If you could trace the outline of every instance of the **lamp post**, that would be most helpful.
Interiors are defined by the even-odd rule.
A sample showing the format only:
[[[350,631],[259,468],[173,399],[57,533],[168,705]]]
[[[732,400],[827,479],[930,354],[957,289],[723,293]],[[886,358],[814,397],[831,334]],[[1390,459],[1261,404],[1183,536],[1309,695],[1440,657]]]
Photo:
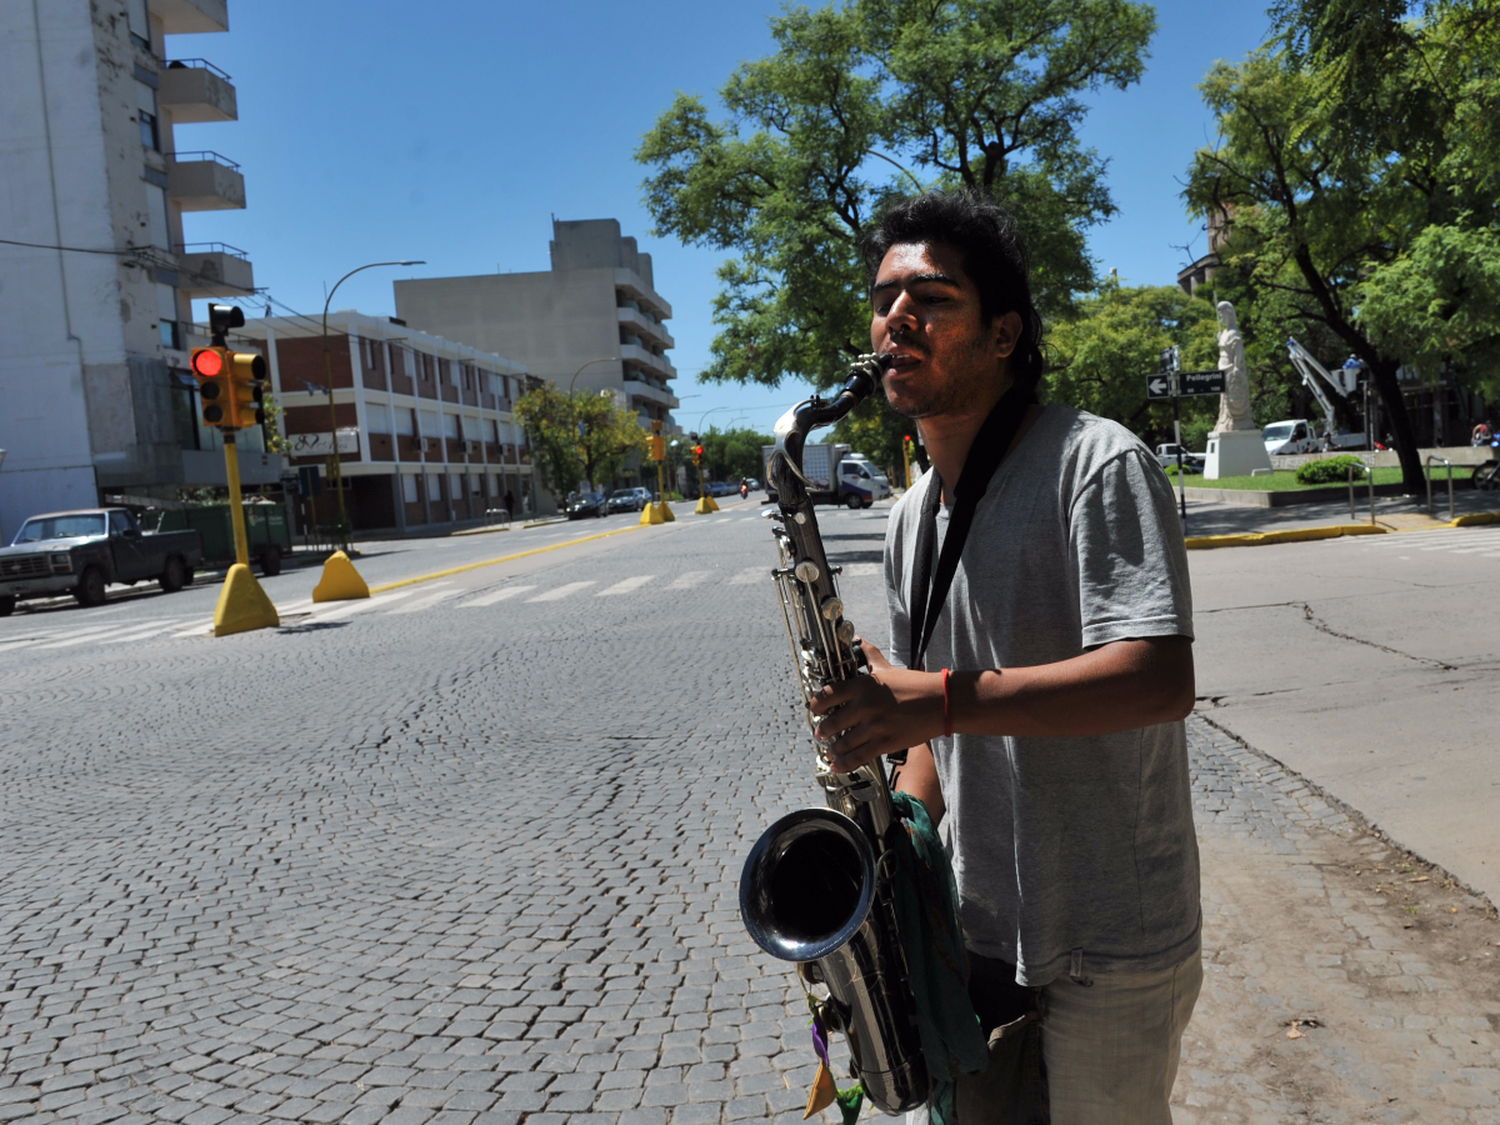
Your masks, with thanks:
[[[427,264],[420,260],[400,260],[368,263],[348,272],[338,280],[328,293],[322,319],[322,339],[330,423],[330,437],[332,445],[329,475],[337,495],[339,516],[338,529],[341,550],[347,554],[349,546],[348,537],[348,520],[345,501],[342,490],[341,462],[337,445],[337,430],[328,333],[328,315],[333,295],[341,284],[356,273],[379,266],[406,266]],[[351,379],[353,374],[351,354]]]
[[[578,375],[589,366],[603,362],[614,362],[618,361],[618,357],[602,357],[590,360],[577,369],[570,380],[569,395],[573,395],[574,387]]]

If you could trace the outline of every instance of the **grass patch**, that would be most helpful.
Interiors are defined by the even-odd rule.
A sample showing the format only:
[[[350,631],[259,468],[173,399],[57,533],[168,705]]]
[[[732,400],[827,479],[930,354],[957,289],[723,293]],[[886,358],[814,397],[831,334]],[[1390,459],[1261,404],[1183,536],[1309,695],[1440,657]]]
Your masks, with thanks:
[[[1327,484],[1305,485],[1297,482],[1295,470],[1278,470],[1269,475],[1228,477],[1215,480],[1204,479],[1201,474],[1183,477],[1186,487],[1198,487],[1214,489],[1289,492],[1334,487],[1347,488],[1347,480],[1341,480],[1331,485]],[[1375,485],[1396,484],[1402,483],[1402,473],[1399,466],[1374,468]],[[1355,482],[1357,491],[1366,487],[1366,477],[1359,473]]]

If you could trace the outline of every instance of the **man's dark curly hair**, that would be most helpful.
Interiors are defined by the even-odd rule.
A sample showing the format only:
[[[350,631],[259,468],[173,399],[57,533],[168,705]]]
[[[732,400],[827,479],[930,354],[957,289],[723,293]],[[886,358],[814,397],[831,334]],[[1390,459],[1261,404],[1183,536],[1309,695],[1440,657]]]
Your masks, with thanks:
[[[864,237],[862,248],[871,291],[881,262],[892,247],[903,244],[932,243],[947,245],[961,252],[962,268],[978,290],[981,315],[986,324],[1004,313],[1016,312],[1022,320],[1022,334],[1010,359],[1014,379],[1034,395],[1045,365],[1041,344],[1043,325],[1032,299],[1029,278],[1029,258],[1013,215],[1004,206],[973,191],[960,190],[929,193],[892,203],[882,210],[874,227]]]

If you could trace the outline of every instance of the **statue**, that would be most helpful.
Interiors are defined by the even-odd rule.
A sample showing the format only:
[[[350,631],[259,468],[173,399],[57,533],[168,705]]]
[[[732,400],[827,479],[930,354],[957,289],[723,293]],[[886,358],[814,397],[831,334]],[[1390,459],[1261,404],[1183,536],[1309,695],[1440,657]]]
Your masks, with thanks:
[[[1242,337],[1238,329],[1236,313],[1230,301],[1221,301],[1216,305],[1221,327],[1218,337],[1220,351],[1219,366],[1226,374],[1225,389],[1221,396],[1220,412],[1214,430],[1218,432],[1255,429],[1250,401],[1246,355]]]

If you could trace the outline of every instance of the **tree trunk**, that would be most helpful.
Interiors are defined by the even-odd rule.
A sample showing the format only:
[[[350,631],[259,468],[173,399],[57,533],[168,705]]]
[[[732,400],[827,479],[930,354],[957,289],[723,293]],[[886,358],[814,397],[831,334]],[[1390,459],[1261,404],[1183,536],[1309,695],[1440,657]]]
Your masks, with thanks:
[[[1383,360],[1372,367],[1373,380],[1389,420],[1402,472],[1403,489],[1407,495],[1420,495],[1426,491],[1425,476],[1413,427],[1404,400],[1396,373],[1399,365],[1395,361]]]

